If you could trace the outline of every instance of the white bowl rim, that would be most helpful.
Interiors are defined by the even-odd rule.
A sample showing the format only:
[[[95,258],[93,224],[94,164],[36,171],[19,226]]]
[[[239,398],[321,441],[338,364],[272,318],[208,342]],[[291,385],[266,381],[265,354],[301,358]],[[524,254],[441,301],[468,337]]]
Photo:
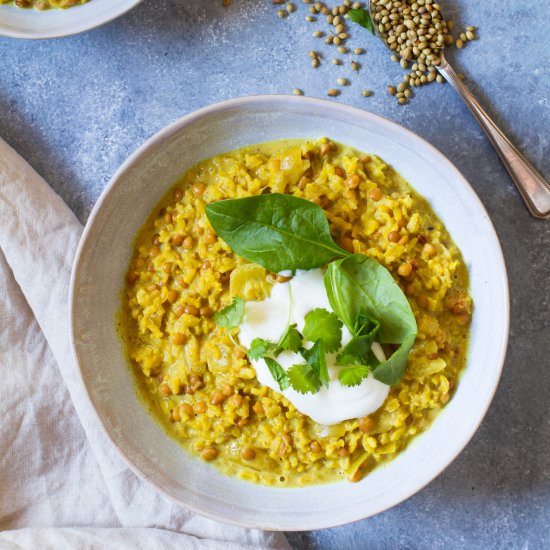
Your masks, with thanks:
[[[111,12],[107,15],[98,21],[85,23],[87,22],[73,24],[71,30],[55,32],[56,31],[42,31],[42,32],[27,30],[23,30],[19,31],[5,28],[0,21],[0,36],[11,38],[30,40],[42,40],[66,37],[76,35],[104,25],[123,15],[133,9],[144,0],[129,0],[129,4]],[[82,6],[78,5],[66,9],[77,10],[83,8],[88,4],[83,4]],[[6,6],[4,8],[11,8],[12,6]],[[33,8],[25,8],[28,11]]]
[[[425,487],[443,472],[460,454],[474,436],[484,418],[493,399],[502,374],[509,338],[510,315],[509,287],[505,262],[499,240],[491,220],[485,208],[474,190],[466,179],[450,160],[434,146],[423,138],[397,123],[374,113],[347,105],[322,99],[281,94],[261,94],[263,95],[245,96],[222,101],[199,109],[183,116],[152,135],[127,158],[116,171],[102,192],[91,212],[85,227],[76,253],[70,280],[69,312],[70,336],[73,355],[88,398],[92,404],[94,413],[104,434],[130,469],[143,481],[170,501],[208,518],[241,527],[264,529],[275,531],[309,531],[340,526],[371,517],[391,508],[408,499]],[[244,106],[259,106],[274,102],[283,105],[303,103],[354,113],[359,116],[373,119],[390,126],[393,130],[408,134],[415,139],[421,141],[424,147],[440,162],[444,163],[448,169],[454,172],[462,182],[469,197],[486,216],[491,235],[499,261],[498,270],[502,277],[504,319],[501,346],[496,352],[498,356],[498,365],[491,389],[481,407],[477,421],[472,426],[471,433],[464,437],[460,443],[455,446],[453,453],[418,486],[397,497],[388,505],[379,507],[367,516],[359,512],[343,521],[332,522],[322,521],[302,529],[251,524],[233,518],[212,513],[206,509],[190,505],[173,496],[152,482],[145,473],[137,467],[113,439],[97,409],[84,373],[80,364],[75,335],[75,283],[79,270],[80,258],[84,254],[87,240],[97,214],[123,175],[144,155],[153,147],[157,147],[186,126],[203,117],[222,111]]]

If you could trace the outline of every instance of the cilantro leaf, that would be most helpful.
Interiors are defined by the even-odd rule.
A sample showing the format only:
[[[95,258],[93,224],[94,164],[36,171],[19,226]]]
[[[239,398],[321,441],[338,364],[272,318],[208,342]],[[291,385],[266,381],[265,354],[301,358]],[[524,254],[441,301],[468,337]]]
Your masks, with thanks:
[[[355,366],[347,367],[341,370],[338,378],[342,385],[349,387],[358,386],[364,379],[368,377],[370,369],[367,365],[357,365]]]
[[[277,349],[275,351],[275,356],[279,355],[282,351],[289,350],[287,351],[297,352],[300,350],[302,343],[302,336],[296,328],[296,324],[288,326],[286,330],[281,337],[277,345]]]
[[[328,387],[330,381],[328,371],[324,346],[322,339],[318,339],[310,349],[304,349],[300,352],[304,358],[317,376],[320,382],[327,387]]]
[[[304,337],[306,340],[314,342],[319,339],[323,340],[324,346],[327,352],[332,352],[337,350],[340,346],[342,335],[342,322],[335,313],[330,312],[323,308],[318,308],[311,311],[305,316]]]
[[[340,352],[336,358],[336,365],[369,365],[372,367],[377,366],[379,362],[374,355],[371,349],[372,345],[379,333],[380,323],[376,320],[370,318],[365,313],[361,312],[358,316],[354,324],[354,336]]]
[[[348,11],[347,14],[348,18],[353,22],[356,23],[365,28],[374,35],[374,27],[368,10],[359,8],[361,9],[353,9]]]
[[[290,384],[295,391],[303,394],[310,393],[314,394],[321,388],[321,382],[318,375],[309,364],[297,364],[290,367],[286,373],[288,377]]]
[[[272,375],[275,380],[279,385],[280,390],[282,391],[288,388],[290,384],[289,377],[288,373],[284,370],[282,366],[274,359],[269,357],[265,357],[264,359]]]
[[[214,321],[217,326],[225,327],[228,331],[237,326],[242,322],[244,315],[244,302],[243,298],[235,297],[230,305],[219,311],[218,311],[214,317]]]
[[[250,348],[247,353],[250,360],[257,360],[265,356],[276,349],[277,345],[273,342],[258,337],[253,339],[251,343]]]

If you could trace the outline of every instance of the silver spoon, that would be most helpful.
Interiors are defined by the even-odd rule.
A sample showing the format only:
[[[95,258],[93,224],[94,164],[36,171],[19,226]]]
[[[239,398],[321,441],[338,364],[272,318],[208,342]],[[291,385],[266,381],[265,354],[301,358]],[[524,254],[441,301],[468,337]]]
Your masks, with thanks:
[[[529,211],[534,217],[546,219],[550,218],[550,185],[515,147],[480,105],[446,60],[442,49],[439,54],[440,62],[436,67],[438,71],[456,91],[470,110],[492,144],[521,195]],[[374,29],[378,37],[388,46],[384,39],[379,32],[375,23]],[[375,12],[372,6],[373,0],[369,0],[369,10],[372,16]]]

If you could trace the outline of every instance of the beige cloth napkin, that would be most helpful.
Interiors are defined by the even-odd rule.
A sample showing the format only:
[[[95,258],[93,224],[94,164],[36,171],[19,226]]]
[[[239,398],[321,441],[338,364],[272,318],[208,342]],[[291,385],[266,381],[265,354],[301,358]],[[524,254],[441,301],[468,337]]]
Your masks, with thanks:
[[[188,549],[243,548],[290,548],[283,535],[225,525],[192,513],[164,499],[131,472],[114,451],[96,422],[73,359],[69,339],[68,293],[71,265],[83,229],[74,215],[38,174],[0,138],[0,548],[54,548],[143,549],[184,548]]]

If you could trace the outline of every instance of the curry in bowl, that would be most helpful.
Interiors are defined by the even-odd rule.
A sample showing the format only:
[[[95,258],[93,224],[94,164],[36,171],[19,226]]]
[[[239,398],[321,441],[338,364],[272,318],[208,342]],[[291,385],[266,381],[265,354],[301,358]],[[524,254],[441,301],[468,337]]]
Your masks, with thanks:
[[[393,458],[416,436],[428,428],[438,411],[450,400],[465,362],[472,305],[468,290],[468,272],[457,247],[427,202],[381,159],[325,139],[316,141],[290,140],[254,145],[199,162],[182,177],[154,210],[136,237],[120,314],[121,331],[143,403],[166,429],[188,452],[241,479],[273,486],[301,486],[342,480],[359,481],[378,465]]]
[[[5,4],[13,5],[22,8],[34,8],[41,11],[53,8],[62,8],[62,9],[84,4],[91,0],[0,0],[0,5]]]

